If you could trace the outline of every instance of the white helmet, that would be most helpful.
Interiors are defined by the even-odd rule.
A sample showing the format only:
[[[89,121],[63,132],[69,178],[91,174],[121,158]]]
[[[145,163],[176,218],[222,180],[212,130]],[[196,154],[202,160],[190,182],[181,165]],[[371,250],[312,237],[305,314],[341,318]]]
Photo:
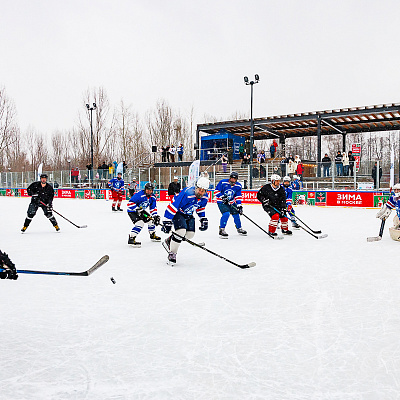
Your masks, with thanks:
[[[271,177],[271,182],[279,180],[280,182],[281,178],[278,174],[272,174]]]
[[[394,185],[392,189],[395,190],[397,189],[400,190],[400,183],[398,183]]]
[[[201,188],[207,190],[209,189],[210,182],[208,178],[202,176],[197,180],[196,185],[196,187]]]
[[[287,181],[290,182],[291,180],[292,179],[288,176],[286,176],[283,178],[283,182]]]
[[[297,175],[293,175],[293,180],[299,179]]]

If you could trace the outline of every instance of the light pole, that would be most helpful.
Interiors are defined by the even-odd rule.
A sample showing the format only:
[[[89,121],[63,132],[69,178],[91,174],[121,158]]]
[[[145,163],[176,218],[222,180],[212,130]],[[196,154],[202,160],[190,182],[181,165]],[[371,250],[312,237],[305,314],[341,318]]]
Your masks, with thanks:
[[[71,159],[67,159],[68,165],[68,171],[69,177],[70,187],[72,186],[71,177],[71,166],[70,168]]]
[[[96,110],[97,107],[95,102],[93,105],[91,108],[88,103],[86,106],[87,110],[90,111],[90,119],[91,137],[91,159],[92,171],[91,169],[92,177],[92,181],[93,179],[94,164],[93,151],[93,134],[92,119],[93,121],[92,114],[93,110]]]
[[[247,76],[244,77],[244,81],[246,85],[250,85],[251,87],[251,117],[250,122],[251,124],[250,129],[251,127],[250,140],[250,172],[250,177],[249,188],[252,189],[253,167],[253,154],[254,134],[254,130],[253,109],[253,85],[257,83],[259,83],[259,75],[255,73],[255,80],[249,82],[249,80]]]

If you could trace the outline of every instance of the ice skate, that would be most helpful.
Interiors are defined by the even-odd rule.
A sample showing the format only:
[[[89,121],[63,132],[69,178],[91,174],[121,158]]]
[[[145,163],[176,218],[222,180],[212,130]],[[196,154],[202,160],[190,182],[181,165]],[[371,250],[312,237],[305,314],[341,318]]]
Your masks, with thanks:
[[[170,252],[169,251],[167,264],[173,266],[176,264],[176,253]]]
[[[247,236],[247,231],[246,231],[242,228],[237,228],[237,230],[238,234],[243,236]]]
[[[136,237],[129,236],[128,240],[128,244],[134,246],[132,247],[136,247],[140,248],[141,246],[141,242],[137,242],[136,239]]]
[[[162,245],[164,248],[168,253],[170,252],[170,248],[171,236],[170,236],[164,240],[162,244]]]
[[[288,230],[282,230],[282,234],[287,235],[292,235],[292,231]]]
[[[160,242],[161,240],[161,238],[154,233],[156,232],[152,232],[150,235],[150,239],[154,242]]]
[[[226,233],[225,228],[219,228],[219,237],[222,239],[228,239],[229,235]]]

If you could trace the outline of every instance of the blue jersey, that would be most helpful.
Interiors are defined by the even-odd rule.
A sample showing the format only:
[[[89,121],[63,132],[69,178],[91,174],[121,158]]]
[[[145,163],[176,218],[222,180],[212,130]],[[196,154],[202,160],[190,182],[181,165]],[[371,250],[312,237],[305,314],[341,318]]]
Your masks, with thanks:
[[[400,219],[400,198],[395,198],[392,194],[391,196],[386,204],[386,206],[390,209],[395,209],[397,214],[399,217]]]
[[[151,217],[157,215],[157,202],[154,193],[149,196],[146,195],[145,190],[141,190],[133,195],[128,202],[127,207],[127,212],[135,212],[139,209],[143,209],[149,208]]]
[[[241,191],[242,187],[240,183],[236,182],[234,186],[230,186],[229,179],[222,179],[217,185],[214,194],[217,199],[217,203],[222,203],[221,197],[226,196],[229,200],[229,204],[231,205],[235,203],[238,205],[241,205],[242,197]]]
[[[303,186],[301,181],[297,179],[292,182],[291,186],[293,190],[300,190]]]
[[[208,196],[207,191],[199,200],[195,195],[195,187],[190,187],[181,191],[173,200],[167,207],[164,216],[164,218],[168,220],[172,220],[176,214],[178,212],[187,216],[192,216],[195,210],[200,218],[205,217],[205,208],[208,201]]]
[[[291,187],[292,186],[285,187],[287,186],[281,185],[284,189],[286,194],[286,206],[292,205],[292,195],[293,191]]]
[[[118,180],[118,178],[114,177],[116,178],[112,178],[108,183],[108,186],[112,189],[118,191],[123,190],[124,188],[124,180],[122,179]]]

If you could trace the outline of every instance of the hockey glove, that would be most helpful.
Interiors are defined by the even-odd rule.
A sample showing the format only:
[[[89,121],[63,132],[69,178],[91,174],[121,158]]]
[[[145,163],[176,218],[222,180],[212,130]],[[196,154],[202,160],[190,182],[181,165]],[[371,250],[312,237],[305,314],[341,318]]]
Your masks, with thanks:
[[[16,271],[12,270],[9,270],[7,269],[0,272],[0,279],[7,279],[16,280],[18,279],[18,275]]]
[[[156,215],[153,217],[153,221],[156,226],[160,225],[160,216],[158,215]]]
[[[169,234],[172,228],[172,221],[168,220],[164,220],[166,221],[163,221],[163,225],[161,229],[164,233]]]
[[[205,217],[201,218],[200,219],[201,226],[199,228],[200,231],[206,231],[208,228],[208,219]]]
[[[388,208],[385,204],[378,212],[376,215],[376,218],[378,218],[382,220],[385,220],[390,216],[392,209]]]
[[[221,197],[222,202],[225,204],[229,204],[229,200],[228,196],[224,195]]]
[[[236,207],[238,212],[239,212],[240,215],[243,215],[243,207],[240,205],[239,205]]]

